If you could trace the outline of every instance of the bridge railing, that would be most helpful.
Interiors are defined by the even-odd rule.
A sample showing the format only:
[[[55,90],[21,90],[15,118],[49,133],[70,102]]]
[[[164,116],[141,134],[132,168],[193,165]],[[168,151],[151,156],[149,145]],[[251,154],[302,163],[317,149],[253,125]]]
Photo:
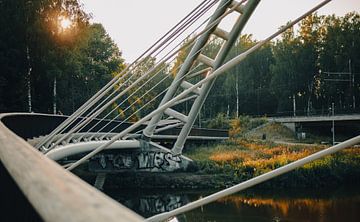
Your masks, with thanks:
[[[140,216],[113,200],[64,169],[55,162],[51,160],[36,150],[23,140],[12,132],[0,122],[0,159],[2,163],[26,197],[44,221],[85,221],[89,222],[108,221],[144,221]]]
[[[306,110],[296,110],[295,114],[294,116],[294,111],[284,111],[270,114],[258,115],[252,115],[250,116],[257,117],[262,117],[264,116],[277,118],[276,117],[282,118],[283,117],[298,117],[307,116],[311,117],[316,116],[332,116],[332,112],[330,108],[326,108],[328,109],[313,109],[309,112]],[[341,115],[356,115],[360,114],[360,108],[350,108],[352,107],[344,108],[337,108],[335,107],[334,111],[334,115],[340,116]]]
[[[36,113],[6,113],[2,115],[1,122],[14,133],[26,140],[47,135],[60,124],[69,117],[65,115],[60,115]],[[96,137],[106,136],[110,137],[120,132],[130,126],[132,123],[128,122],[126,123],[122,123],[122,127],[118,127],[113,133],[107,133],[108,128],[112,128],[121,122],[108,119],[104,119],[104,120],[96,118],[90,122],[89,127],[96,125],[98,126],[90,131],[86,128],[73,136],[74,140],[85,134],[89,136],[94,135],[99,135]],[[197,136],[206,139],[211,137],[228,138],[228,130],[222,129],[199,128],[195,127],[190,131],[190,136]],[[170,120],[162,122],[163,126],[156,134],[161,137],[163,135],[178,135],[181,129],[174,124],[175,122]],[[147,125],[145,124],[132,131],[134,133],[140,131]],[[80,116],[74,123],[75,124],[85,118]],[[109,125],[101,131],[97,130],[102,127],[107,124]],[[54,137],[56,139],[62,136],[62,133]]]

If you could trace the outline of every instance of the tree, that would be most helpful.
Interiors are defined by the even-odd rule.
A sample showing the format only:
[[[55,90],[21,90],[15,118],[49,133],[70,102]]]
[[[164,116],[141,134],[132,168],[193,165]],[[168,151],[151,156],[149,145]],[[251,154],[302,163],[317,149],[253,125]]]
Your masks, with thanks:
[[[81,33],[76,31],[81,29],[84,25],[87,25],[88,17],[82,10],[77,0],[41,0],[27,1],[21,0],[19,1],[1,1],[1,5],[0,9],[2,15],[0,19],[1,28],[0,33],[0,42],[1,52],[5,52],[0,57],[0,63],[2,70],[1,80],[2,92],[0,96],[0,111],[25,111],[27,104],[26,98],[28,93],[32,95],[34,111],[47,111],[48,102],[51,101],[48,89],[51,85],[48,80],[50,77],[50,70],[57,70],[58,64],[62,62],[58,55],[59,53],[59,27],[60,17],[66,16],[72,20],[75,25],[71,35]],[[71,46],[71,41],[67,41],[66,45]]]
[[[321,18],[315,14],[307,17],[301,21],[298,33],[295,33],[293,29],[286,31],[282,36],[281,40],[277,41],[273,48],[275,63],[271,68],[273,75],[271,85],[273,90],[279,101],[278,112],[296,115],[296,112],[303,114],[305,113],[310,114],[311,108],[312,110],[311,102],[314,95],[314,85],[318,72],[319,74],[318,59],[319,44],[321,37]]]
[[[0,15],[1,13],[0,22],[0,70],[0,112],[18,111],[22,111],[26,110],[26,86],[24,77],[27,72],[26,47],[26,27],[25,8],[26,6],[24,1],[0,1]]]
[[[83,36],[75,49],[66,51],[64,65],[62,68],[63,77],[59,83],[59,106],[62,111],[66,113],[71,113],[105,85],[106,83],[110,81],[115,73],[119,73],[125,68],[124,61],[121,57],[121,52],[106,32],[101,24],[93,24],[84,29]]]
[[[100,24],[89,25],[89,17],[82,9],[78,0],[44,0],[22,1],[1,1],[0,12],[4,15],[0,19],[1,28],[0,35],[0,65],[2,71],[0,77],[0,112],[9,111],[29,111],[28,104],[32,106],[32,110],[36,112],[52,112],[53,103],[57,104],[59,110],[66,114],[71,113],[112,78],[112,74],[124,68],[123,60],[120,51]],[[54,87],[57,88],[57,98],[53,96]],[[67,21],[67,27],[62,26],[63,21]]]
[[[360,15],[354,12],[350,12],[343,17],[327,16],[324,20],[324,36],[321,45],[321,49],[319,53],[319,62],[321,71],[318,82],[317,93],[320,107],[324,109],[331,106],[331,102],[335,102],[337,110],[346,109],[355,109],[359,103],[359,92],[360,80],[355,74],[360,68],[360,58],[359,54],[360,46]],[[328,72],[339,73],[339,75],[329,75]]]
[[[39,112],[52,112],[53,101],[54,99],[52,93],[55,79],[61,79],[66,75],[63,71],[65,66],[68,65],[66,60],[70,52],[75,49],[83,36],[83,31],[88,25],[88,15],[84,13],[78,1],[76,0],[38,0],[29,2],[25,11],[27,19],[26,21],[28,29],[26,31],[27,47],[29,50],[29,65],[31,69],[30,78],[33,107],[34,111]],[[72,26],[64,30],[61,26],[62,18],[71,21]]]
[[[172,75],[169,72],[169,67],[167,63],[157,63],[156,58],[152,57],[147,57],[137,63],[131,67],[129,76],[123,79],[115,86],[115,90],[121,92],[129,86],[129,90],[112,106],[117,108],[117,116],[124,120],[135,121],[139,119],[157,107],[163,95],[164,90],[170,85]],[[137,81],[141,78],[143,78],[141,81]]]
[[[241,63],[232,69],[225,75],[219,77],[214,85],[214,89],[210,93],[206,105],[207,109],[214,113],[208,113],[208,117],[212,117],[218,113],[227,113],[228,116],[236,116],[238,109],[240,114],[261,115],[268,113],[272,113],[276,106],[276,102],[274,103],[272,94],[269,89],[269,83],[271,78],[270,71],[270,65],[273,61],[270,43],[247,58]],[[248,49],[257,42],[253,39],[251,35],[243,35],[239,37],[236,45],[232,49],[229,54],[227,60],[234,57]],[[239,99],[239,104],[236,103]],[[240,107],[237,109],[237,105]]]
[[[322,24],[322,20],[324,19],[324,16],[319,16],[316,14],[312,14],[314,15],[310,15],[301,21],[299,29],[299,37],[300,41],[299,58],[301,59],[298,65],[299,74],[302,81],[301,84],[301,89],[298,101],[301,102],[301,107],[307,115],[310,115],[313,109],[312,105],[312,101],[315,99],[314,94],[315,89],[314,85],[318,77],[319,69],[318,57],[319,57],[320,46],[324,33],[324,28]]]

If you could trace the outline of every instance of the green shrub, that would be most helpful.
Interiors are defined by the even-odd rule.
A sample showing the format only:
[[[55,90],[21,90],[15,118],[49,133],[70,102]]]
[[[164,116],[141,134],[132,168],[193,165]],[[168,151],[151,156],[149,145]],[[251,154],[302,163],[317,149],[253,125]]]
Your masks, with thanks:
[[[206,124],[205,124],[207,128],[222,129],[229,129],[229,120],[224,113],[218,113],[218,115],[214,118],[206,122]]]
[[[257,127],[266,123],[268,121],[264,118],[252,118],[248,116],[238,116],[240,117],[230,120],[230,128],[229,133],[230,137],[235,138],[237,138],[243,136],[243,134]]]

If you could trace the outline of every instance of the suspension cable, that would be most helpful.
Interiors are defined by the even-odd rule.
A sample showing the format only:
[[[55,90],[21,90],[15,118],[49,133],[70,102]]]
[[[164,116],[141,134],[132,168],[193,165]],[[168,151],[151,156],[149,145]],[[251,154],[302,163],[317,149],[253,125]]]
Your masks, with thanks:
[[[116,80],[126,72],[127,68],[132,66],[149,52],[148,56],[149,56],[156,52],[161,45],[168,41],[169,37],[161,44],[157,47],[154,47],[157,45],[167,36],[175,29],[180,25],[206,3],[210,0],[206,0],[201,3],[187,15],[179,22],[164,35],[159,39],[142,54],[132,63],[124,70],[118,74],[107,84],[92,97],[86,102],[66,120],[62,123],[46,137],[35,146],[39,148],[50,141],[55,135],[59,133],[60,130],[64,131],[64,127],[68,127],[81,115],[92,106],[98,100],[109,91],[107,89],[112,88],[116,84]]]
[[[175,97],[170,100],[130,126],[117,135],[113,136],[111,140],[105,143],[89,153],[74,163],[66,169],[71,170],[83,163],[85,161],[98,153],[120,138],[121,138],[130,132],[135,129],[148,120],[159,113],[172,106],[177,101],[186,97],[190,93],[198,87],[205,83],[222,75],[227,71],[243,61],[248,56],[264,45],[268,42],[276,37],[300,21],[304,18],[332,0],[326,0],[320,4],[295,20],[282,27],[282,28],[264,40],[259,42],[259,43],[229,61],[214,71],[209,75]]]
[[[194,15],[190,17],[189,21],[185,21],[185,25],[184,24],[182,25],[176,30],[155,49],[154,48],[153,53],[157,51],[156,50],[160,49],[162,45],[163,45],[170,39],[175,35],[182,29],[182,31],[181,33],[185,31],[188,27],[184,26],[187,24],[190,22],[194,23],[200,17],[196,14],[203,13],[207,11],[210,9],[209,7],[205,5],[206,6],[198,7],[198,12],[195,13],[195,20],[194,17],[193,19]],[[92,111],[85,116],[86,117],[90,115],[95,112],[96,109],[101,106],[104,102],[104,100],[99,104],[98,104],[96,108],[91,110]],[[111,97],[117,91],[122,87],[122,85],[125,85],[127,81],[120,86],[119,85],[118,89],[106,98],[105,101]],[[85,119],[83,119],[77,123],[73,128],[77,127],[78,125],[82,123],[82,121],[85,121]],[[144,58],[142,62],[145,63],[146,59],[150,58],[148,54],[148,57]],[[165,48],[163,48],[155,55],[157,55],[162,52]],[[117,84],[122,79],[118,79],[113,85]],[[140,65],[141,63],[140,64],[136,64],[134,68],[133,69]],[[62,133],[67,128],[65,128],[59,133]],[[123,77],[125,77],[130,71],[127,73],[125,73]],[[217,0],[210,3],[213,5]],[[179,34],[174,38],[176,38],[181,34]],[[203,11],[202,7],[203,8],[206,7]],[[194,10],[192,11],[197,11],[195,10]],[[129,77],[132,78],[132,77],[133,76]],[[179,22],[178,25],[180,24]]]
[[[117,125],[108,132],[104,133],[106,134],[102,136],[102,138],[114,131],[115,129],[121,126],[124,122],[123,120],[122,122],[118,124],[120,125]],[[168,86],[167,88],[163,90],[160,94],[162,94],[168,90],[169,88]],[[108,125],[109,125],[110,121],[106,126],[97,131],[96,133],[98,133],[104,128]],[[160,81],[157,85],[159,84],[167,78],[170,76],[168,75],[167,77]],[[132,116],[137,113],[137,111],[133,113],[130,115]],[[144,96],[150,92],[149,90],[148,92],[147,92],[142,96]],[[131,105],[127,107],[126,110],[130,108],[131,106]],[[180,66],[176,69],[180,69],[182,67]],[[117,115],[112,121],[117,117],[120,115]],[[141,107],[142,110],[145,107]],[[148,103],[145,105],[144,106],[148,105]],[[186,77],[182,78],[182,81],[184,78]],[[194,70],[196,68],[195,66]],[[127,119],[129,119],[128,117]],[[190,74],[190,71],[189,72]]]
[[[122,103],[118,105],[110,112],[104,117],[99,121],[85,133],[86,134],[80,136],[80,138],[76,139],[79,141],[95,127],[109,115],[119,107],[128,99],[143,87],[148,82],[153,78],[159,74],[165,67],[165,66],[162,68],[145,83],[138,87],[137,90],[127,97]],[[115,119],[121,115],[121,113],[120,113],[116,116],[105,125],[102,127],[90,137],[89,136],[88,140],[91,140],[96,134],[100,132],[106,127],[114,121]],[[116,126],[113,128],[103,136],[101,137],[104,137],[110,133],[121,125],[123,123],[120,123],[120,125]],[[185,49],[190,47],[190,46],[194,44],[194,42],[185,46],[184,50]],[[197,66],[188,72],[187,75],[197,68],[199,67]],[[131,104],[123,111],[127,110],[134,104]],[[206,47],[205,44],[202,48],[197,51],[198,52],[199,52],[204,48]],[[142,97],[148,94],[151,91],[147,91]],[[177,68],[178,71],[182,66],[182,65],[178,67]],[[216,40],[214,39],[210,41],[210,43]],[[177,58],[173,58],[170,62],[171,62]],[[169,87],[165,89],[166,91]],[[81,128],[80,130],[77,132],[80,132]],[[167,75],[166,79],[168,77]],[[161,83],[163,81],[162,79]]]
[[[200,17],[210,9],[218,0],[216,1],[214,1],[202,11],[201,10],[201,14],[200,14],[193,16],[192,20],[187,23],[183,25],[184,27],[180,27],[179,29],[181,28],[185,28],[181,32],[177,33],[176,37],[161,50],[155,55],[154,55],[155,57],[160,53],[170,44],[178,38],[188,27],[187,27],[184,26],[190,24],[188,25],[190,26],[196,22],[199,17]],[[173,51],[182,43],[189,37],[205,23],[208,19],[207,19],[193,31],[182,41],[175,46],[172,50]],[[103,100],[103,102],[99,104],[96,108],[92,110],[93,112],[105,102]],[[79,132],[87,125],[85,125],[79,129],[78,132]],[[80,122],[75,126],[73,127],[77,127],[80,123]],[[165,57],[171,52],[171,50],[167,55],[163,56]],[[118,90],[122,87],[120,85]],[[125,83],[121,84],[123,85],[127,84]],[[111,95],[112,95],[115,93],[113,92]],[[98,123],[95,125],[98,125],[99,121]],[[104,119],[103,117],[102,121]],[[69,140],[72,138],[68,139]],[[176,34],[175,32],[174,34]]]
[[[200,35],[214,26],[218,24],[216,23],[220,22],[217,20],[211,24],[210,27],[205,30],[201,32],[197,35],[196,36],[196,37]],[[52,144],[53,147],[57,145],[58,145],[60,140],[64,139],[64,137],[63,137],[54,144]],[[178,52],[179,51],[185,47],[183,47],[181,48],[174,53],[174,54]],[[231,8],[228,12],[229,13],[231,12]],[[192,41],[193,41],[197,38],[193,38]],[[202,26],[200,25],[198,28],[199,28]],[[190,35],[188,37],[192,35],[190,33]],[[180,42],[178,45],[181,44]],[[68,135],[71,133],[66,134]],[[113,98],[112,102],[114,100]],[[87,119],[83,120],[86,121],[86,120]],[[75,127],[75,128],[79,129],[76,127]],[[71,134],[73,132],[72,130]],[[93,115],[92,117],[94,117]],[[89,122],[88,120],[87,122]]]

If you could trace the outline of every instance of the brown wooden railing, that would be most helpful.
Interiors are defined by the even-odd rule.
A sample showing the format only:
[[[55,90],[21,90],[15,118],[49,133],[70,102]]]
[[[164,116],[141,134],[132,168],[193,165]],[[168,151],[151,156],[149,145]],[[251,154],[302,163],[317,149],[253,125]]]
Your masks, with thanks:
[[[143,218],[138,215],[107,196],[91,186],[73,174],[67,171],[55,162],[49,159],[11,131],[1,122],[0,123],[0,160],[3,165],[34,208],[44,221],[87,221],[85,222],[112,221],[143,221]],[[2,116],[0,114],[0,121]]]

